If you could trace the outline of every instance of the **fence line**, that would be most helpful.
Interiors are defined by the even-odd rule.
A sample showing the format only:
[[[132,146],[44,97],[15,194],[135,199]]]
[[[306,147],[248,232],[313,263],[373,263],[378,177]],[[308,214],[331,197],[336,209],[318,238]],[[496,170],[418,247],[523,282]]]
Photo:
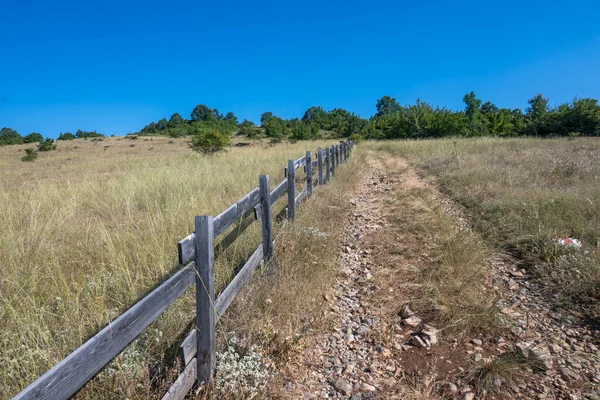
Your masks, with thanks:
[[[164,396],[162,400],[181,399],[195,386],[208,385],[215,370],[216,357],[215,352],[216,347],[215,328],[217,322],[259,265],[272,259],[274,248],[272,204],[287,192],[286,218],[290,221],[294,221],[297,205],[307,196],[312,196],[315,187],[331,181],[340,162],[346,162],[353,148],[353,141],[347,141],[317,151],[317,160],[312,160],[313,152],[307,151],[305,156],[297,160],[289,160],[285,173],[285,179],[271,191],[267,174],[259,176],[259,186],[217,216],[200,216],[195,218],[195,232],[178,242],[179,264],[185,266],[34,382],[16,396],[15,400],[44,399],[66,399],[72,396],[99,372],[195,283],[196,290],[196,318],[195,327],[182,343],[179,350],[183,371]],[[262,242],[219,296],[215,300],[214,275],[215,240],[237,221],[251,214],[262,224]],[[306,186],[296,195],[296,170],[303,166],[306,174]],[[318,168],[318,180],[313,181],[314,168]]]

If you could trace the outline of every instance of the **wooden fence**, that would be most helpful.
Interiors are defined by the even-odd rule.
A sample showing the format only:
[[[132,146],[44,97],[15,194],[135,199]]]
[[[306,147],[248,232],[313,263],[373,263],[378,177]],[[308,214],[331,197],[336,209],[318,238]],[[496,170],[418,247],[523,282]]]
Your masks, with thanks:
[[[196,317],[195,328],[181,344],[179,352],[184,370],[162,399],[181,399],[195,386],[208,385],[215,369],[215,325],[261,262],[267,262],[273,257],[274,243],[271,205],[287,192],[286,218],[293,222],[298,204],[307,196],[312,195],[315,185],[322,185],[331,180],[340,164],[347,160],[353,148],[353,141],[348,141],[323,149],[318,149],[316,161],[309,150],[304,157],[297,160],[289,160],[285,179],[271,191],[268,175],[259,176],[259,186],[217,216],[200,216],[195,218],[195,232],[178,243],[179,263],[185,266],[81,346],[21,392],[13,399],[66,399],[72,396],[99,372],[141,333],[188,289],[195,284],[196,290]],[[262,242],[219,296],[215,300],[214,275],[214,259],[215,239],[236,222],[253,212],[262,224]],[[306,173],[306,186],[296,195],[296,170],[303,166]],[[316,171],[317,179],[312,178]]]

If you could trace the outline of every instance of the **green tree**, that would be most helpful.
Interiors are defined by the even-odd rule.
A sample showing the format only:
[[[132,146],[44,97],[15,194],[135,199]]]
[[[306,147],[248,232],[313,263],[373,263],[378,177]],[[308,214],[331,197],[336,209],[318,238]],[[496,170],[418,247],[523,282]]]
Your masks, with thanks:
[[[40,152],[56,150],[56,144],[54,144],[54,140],[49,138],[48,138],[38,144],[37,147]]]
[[[231,144],[230,137],[227,135],[222,133],[215,129],[205,129],[207,130],[202,130],[192,139],[191,146],[195,151],[200,152],[206,154],[212,154],[223,150]]]
[[[243,135],[249,138],[255,138],[257,134],[257,130],[254,123],[246,119],[244,119],[244,120],[241,124],[240,123],[238,135]]]
[[[526,129],[528,134],[535,135],[545,135],[549,133],[548,118],[548,99],[544,98],[541,93],[528,100],[529,107],[526,110],[526,115],[527,125]]]
[[[159,131],[160,130],[162,130],[167,129],[168,125],[168,120],[167,122],[166,118],[161,118],[157,123]]]
[[[0,145],[4,145],[21,144],[23,143],[23,139],[18,133],[16,130],[7,127],[3,127],[0,131]]]
[[[200,104],[195,107],[191,113],[191,121],[213,121],[217,119],[212,109],[207,106],[203,104]]]
[[[235,116],[233,112],[228,112],[223,119],[225,119],[224,120],[237,125],[238,124],[238,120],[236,116]]]
[[[330,123],[328,114],[322,107],[318,106],[313,106],[306,110],[302,118],[302,122],[306,124],[312,124],[316,125],[320,128],[329,130]]]
[[[263,112],[265,113],[261,114],[261,125],[263,125],[264,126],[266,122],[270,119],[274,117],[273,113],[271,112]]]
[[[23,139],[23,143],[32,143],[41,142],[44,140],[42,135],[41,134],[36,132],[32,132],[24,137]]]
[[[465,104],[465,114],[467,118],[469,123],[468,128],[468,134],[472,136],[482,136],[488,134],[485,123],[482,117],[480,109],[482,101],[476,97],[475,93],[472,91],[463,97],[463,101]]]
[[[174,113],[170,118],[167,124],[168,128],[176,128],[186,124],[186,120],[178,113]]]
[[[76,138],[75,135],[69,132],[61,133],[63,132],[61,132],[58,137],[57,140],[73,140]]]
[[[376,116],[385,116],[394,114],[400,112],[401,106],[396,100],[396,99],[386,95],[377,101],[376,108],[377,112]]]

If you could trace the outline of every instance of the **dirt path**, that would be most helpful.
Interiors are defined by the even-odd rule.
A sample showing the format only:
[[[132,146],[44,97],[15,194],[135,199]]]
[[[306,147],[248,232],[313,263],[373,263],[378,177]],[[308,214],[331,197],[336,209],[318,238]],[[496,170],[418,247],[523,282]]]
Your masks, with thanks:
[[[325,318],[332,318],[332,329],[328,332],[315,334],[305,339],[304,350],[289,361],[283,374],[289,378],[285,384],[286,389],[276,397],[312,399],[317,398],[348,398],[351,394],[363,393],[363,399],[384,389],[391,397],[397,382],[397,370],[390,358],[390,351],[377,345],[371,337],[381,331],[380,319],[370,305],[371,294],[378,289],[373,280],[373,264],[371,260],[371,251],[363,246],[366,237],[387,227],[381,210],[395,183],[390,181],[385,169],[379,160],[371,160],[367,176],[358,193],[351,201],[355,208],[345,227],[345,242],[342,247],[341,270],[334,296],[328,297]]]
[[[488,261],[492,273],[484,291],[497,298],[503,319],[508,325],[502,336],[489,334],[475,337],[448,337],[444,332],[424,323],[430,319],[427,314],[416,316],[409,310],[402,310],[403,305],[412,301],[420,287],[407,276],[432,263],[431,247],[418,232],[394,229],[389,222],[402,195],[414,191],[428,191],[436,204],[416,204],[407,218],[430,218],[435,215],[431,207],[437,207],[452,219],[458,230],[470,232],[468,219],[459,207],[424,180],[402,159],[369,157],[368,173],[358,192],[351,201],[355,208],[345,225],[345,239],[341,250],[341,268],[334,294],[327,297],[323,317],[331,322],[329,331],[310,333],[303,338],[301,349],[291,356],[270,391],[270,398],[309,399],[407,399],[452,398],[470,400],[478,398],[569,399],[595,399],[600,370],[595,364],[600,353],[594,344],[600,336],[588,327],[574,324],[571,316],[554,312],[524,272],[503,261],[493,259]],[[503,363],[493,363],[503,355],[513,354],[515,346],[520,346],[528,356],[518,371],[502,371]],[[470,384],[467,375],[473,371],[480,371],[485,384],[478,390]]]

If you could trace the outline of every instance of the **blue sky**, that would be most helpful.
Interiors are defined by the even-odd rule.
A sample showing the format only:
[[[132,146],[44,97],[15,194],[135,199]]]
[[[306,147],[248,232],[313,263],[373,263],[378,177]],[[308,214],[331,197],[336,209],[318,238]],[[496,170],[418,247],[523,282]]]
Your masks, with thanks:
[[[599,2],[517,1],[492,2],[472,1],[447,2],[419,1],[222,1],[60,1],[0,0],[0,126],[9,126],[24,134],[35,131],[51,137],[80,128],[118,135],[136,131],[149,122],[178,112],[188,119],[193,106],[202,103],[258,122],[261,112],[270,111],[283,118],[300,117],[309,106],[320,105],[327,109],[342,107],[366,117],[373,115],[376,100],[386,94],[405,104],[417,98],[454,109],[463,109],[462,96],[473,89],[479,97],[502,107],[526,107],[526,100],[540,91],[555,104],[571,100],[575,96],[600,98],[600,6]]]

